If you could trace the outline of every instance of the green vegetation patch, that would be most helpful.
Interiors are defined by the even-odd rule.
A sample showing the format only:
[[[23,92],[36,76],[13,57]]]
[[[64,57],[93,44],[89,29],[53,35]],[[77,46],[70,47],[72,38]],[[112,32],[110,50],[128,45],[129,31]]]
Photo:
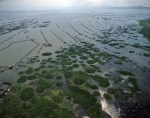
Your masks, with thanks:
[[[91,118],[105,118],[105,116],[101,110],[99,109],[102,109],[101,104],[96,104],[95,106],[87,108],[88,116]]]
[[[88,69],[86,69],[86,72],[89,73],[94,73],[96,70],[92,68]]]
[[[98,82],[100,83],[98,84],[102,87],[108,87],[110,85],[109,81],[105,78],[102,77],[98,75],[94,75],[96,76],[93,76],[93,79]]]
[[[93,94],[95,96],[100,96],[100,93],[98,91],[94,91]]]
[[[122,65],[123,64],[119,59],[117,62],[113,62],[116,64]]]
[[[20,97],[22,100],[27,100],[31,99],[34,95],[34,89],[30,88],[27,88],[25,89],[21,92]]]
[[[46,70],[42,70],[41,73],[43,73],[43,74],[48,72]]]
[[[39,71],[41,69],[39,68],[35,68],[34,71]]]
[[[29,109],[30,108],[32,104],[29,102],[25,102],[22,104],[22,108],[25,109]]]
[[[39,64],[46,64],[46,62],[42,62]]]
[[[45,89],[45,87],[43,86],[38,86],[37,85],[36,90],[38,93],[42,93]]]
[[[40,69],[47,67],[44,65],[42,65],[38,68],[42,68]]]
[[[95,65],[89,65],[95,69],[100,69],[100,67],[98,67]]]
[[[50,88],[51,86],[51,84],[47,82],[44,81],[46,80],[40,79],[38,82],[39,86],[42,86],[46,88]]]
[[[20,75],[24,74],[24,71],[22,71],[17,74]]]
[[[77,61],[78,60],[73,60],[72,63],[76,63]]]
[[[40,60],[36,60],[36,62],[40,62]]]
[[[94,85],[91,85],[90,88],[95,90],[98,89],[98,86]]]
[[[103,94],[103,95],[105,99],[110,100],[112,99],[111,95],[110,95],[106,93]]]
[[[22,83],[26,82],[26,76],[21,76],[17,81],[17,83]]]
[[[62,82],[58,82],[57,84],[56,82],[56,86],[60,87],[64,85],[63,84]]]
[[[126,46],[123,45],[119,45],[120,48],[124,48]]]
[[[110,88],[108,88],[107,91],[108,93],[114,95],[114,96],[117,100],[119,98],[118,89]]]
[[[129,51],[129,53],[136,53],[133,51]]]
[[[74,69],[75,68],[78,68],[79,66],[79,64],[73,64]]]
[[[123,80],[120,76],[118,79],[115,79],[114,84],[116,84]]]
[[[71,62],[65,62],[65,65],[71,65],[73,63]]]
[[[71,79],[73,76],[73,72],[65,72],[64,74],[66,78],[67,79]]]
[[[48,74],[44,77],[47,79],[52,79],[53,77],[53,75],[49,74]]]
[[[34,75],[30,75],[32,76],[28,76],[27,79],[30,80],[36,79],[36,76]]]
[[[144,19],[146,20],[141,20],[139,21],[141,26],[143,26],[143,27],[140,31],[139,33],[143,34],[146,38],[148,38],[149,41],[150,39],[150,32],[149,34],[150,30],[150,19]]]
[[[87,91],[82,89],[77,86],[70,86],[70,92],[71,90],[70,94],[74,95],[74,97],[73,102],[76,103],[83,105],[83,106],[85,109],[89,108],[89,107],[94,105],[94,103],[95,105],[97,100],[94,95],[92,95]]]
[[[82,85],[84,82],[84,80],[80,78],[76,78],[72,81],[77,85]]]
[[[89,64],[93,64],[97,62],[93,60],[92,60],[87,60],[88,65]]]
[[[60,51],[55,51],[55,53],[60,53]]]
[[[128,71],[119,71],[119,73],[126,76],[126,75],[130,75],[135,76],[134,74]]]
[[[132,82],[133,88],[130,87],[132,93],[134,93],[138,91],[140,91],[140,89],[137,83],[137,79],[135,78],[129,77],[128,80],[131,84]]]
[[[119,43],[109,43],[109,46],[114,46],[119,45]]]
[[[30,69],[30,70],[25,71],[26,74],[32,74],[33,72],[34,71]]]
[[[49,52],[44,52],[46,53],[42,53],[42,56],[49,56],[53,54]]]
[[[61,78],[62,80],[62,76],[57,76],[56,79],[60,80]]]
[[[85,56],[81,56],[80,59],[83,60],[87,60],[89,58]]]
[[[148,54],[144,53],[143,56],[148,57],[150,57],[150,54]]]

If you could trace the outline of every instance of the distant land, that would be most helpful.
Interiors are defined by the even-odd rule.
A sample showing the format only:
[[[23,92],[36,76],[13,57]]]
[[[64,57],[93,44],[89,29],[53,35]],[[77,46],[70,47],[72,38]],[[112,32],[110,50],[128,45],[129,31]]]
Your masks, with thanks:
[[[52,8],[48,7],[31,7],[33,8],[29,7],[25,7],[21,8],[23,7],[13,8],[2,7],[1,6],[0,11],[14,11],[16,10],[19,11],[17,10],[22,11],[37,10],[79,10],[77,11],[84,10],[91,10],[106,9],[133,9],[146,10],[150,10],[150,7],[142,6],[135,6],[123,7],[119,7],[115,6],[117,7],[113,6],[101,6],[97,7],[56,7]]]

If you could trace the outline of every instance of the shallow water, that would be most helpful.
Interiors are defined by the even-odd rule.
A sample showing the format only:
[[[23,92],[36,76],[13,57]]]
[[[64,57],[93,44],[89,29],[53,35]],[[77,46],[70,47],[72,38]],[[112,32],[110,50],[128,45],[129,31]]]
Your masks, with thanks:
[[[149,11],[143,10],[112,10],[102,9],[104,10],[78,11],[31,11],[23,12],[19,11],[9,12],[0,12],[1,19],[0,22],[0,27],[11,31],[5,34],[0,30],[0,71],[6,68],[10,65],[15,66],[15,70],[7,70],[0,73],[0,82],[15,82],[19,77],[18,72],[26,70],[29,67],[39,67],[38,63],[30,64],[24,64],[28,67],[18,67],[18,61],[25,62],[30,58],[38,55],[40,60],[48,58],[46,57],[41,57],[42,52],[55,52],[56,50],[60,50],[61,47],[66,48],[69,46],[63,43],[66,42],[72,44],[78,44],[71,36],[75,36],[79,36],[81,40],[91,43],[95,44],[97,48],[110,54],[116,55],[120,57],[124,56],[128,57],[128,60],[132,60],[134,62],[123,62],[123,66],[114,64],[114,60],[115,61],[119,60],[116,58],[114,58],[104,66],[99,65],[102,71],[101,76],[105,74],[110,72],[114,73],[118,70],[130,70],[136,74],[136,78],[138,79],[138,83],[142,91],[141,95],[147,98],[150,98],[150,95],[145,94],[150,91],[149,85],[150,81],[149,79],[150,73],[150,61],[149,57],[145,57],[139,54],[150,53],[150,51],[130,46],[132,44],[137,43],[143,46],[149,46],[150,42],[141,34],[138,34],[137,31],[128,31],[134,33],[132,34],[125,33],[122,35],[116,28],[119,26],[123,27],[129,25],[136,25],[137,29],[139,26],[137,20],[139,20],[150,17]],[[107,44],[103,44],[100,42],[93,40],[94,36],[96,40],[100,39],[95,35],[99,35],[103,36],[103,30],[108,30],[111,28],[112,30],[108,32],[111,33],[108,39],[114,39],[118,42],[124,44],[131,44],[123,48],[117,49],[118,46],[110,46]],[[104,98],[99,98],[102,105],[103,110],[113,118],[119,117],[119,108],[115,108],[115,100],[108,102]],[[105,88],[100,87],[99,90],[102,95],[106,92]],[[48,43],[52,44],[52,47],[44,47],[43,43],[44,44]],[[145,67],[149,70],[143,73],[141,69],[141,68]],[[16,30],[9,30],[16,26],[20,27]],[[55,59],[55,54],[53,54],[51,58]],[[67,89],[67,87],[63,85],[62,89]],[[133,69],[132,65],[135,63],[136,65]],[[116,74],[114,74],[114,78],[119,76]],[[129,51],[133,51],[136,53],[129,53]],[[92,81],[93,84],[98,84],[94,82],[96,81]],[[117,31],[116,35],[115,36],[114,31]],[[23,24],[24,28],[20,28]],[[30,40],[34,38],[34,42]],[[73,70],[80,70],[81,66],[80,68]],[[41,30],[44,36],[42,37]],[[63,79],[60,81],[65,82]],[[110,20],[104,20],[108,18]],[[118,41],[122,39],[124,41]],[[24,42],[18,42],[22,40]],[[120,52],[117,55],[116,52]],[[43,26],[46,24],[46,27]],[[80,33],[84,35],[80,35]],[[58,37],[54,36],[57,35]],[[139,37],[132,37],[137,36]],[[64,42],[60,41],[63,40]]]

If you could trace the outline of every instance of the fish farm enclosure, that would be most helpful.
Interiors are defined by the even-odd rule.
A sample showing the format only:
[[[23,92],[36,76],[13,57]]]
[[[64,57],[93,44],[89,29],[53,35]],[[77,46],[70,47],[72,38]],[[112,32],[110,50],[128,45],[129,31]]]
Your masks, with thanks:
[[[63,11],[13,11],[9,12],[5,11],[0,11],[0,95],[0,117],[5,118],[150,118],[150,35],[150,13],[148,10],[126,9],[102,9],[100,10],[89,10],[79,11],[81,10]]]

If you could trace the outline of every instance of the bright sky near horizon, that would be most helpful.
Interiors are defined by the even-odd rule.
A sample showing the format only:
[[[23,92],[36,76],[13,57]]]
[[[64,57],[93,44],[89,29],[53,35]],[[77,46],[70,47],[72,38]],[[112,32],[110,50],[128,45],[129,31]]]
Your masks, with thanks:
[[[0,0],[0,7],[3,8],[32,8],[37,7],[41,8],[39,7],[45,8],[43,7],[48,8],[65,7],[93,7],[110,6],[124,7],[131,6],[146,6],[150,7],[150,0]]]

